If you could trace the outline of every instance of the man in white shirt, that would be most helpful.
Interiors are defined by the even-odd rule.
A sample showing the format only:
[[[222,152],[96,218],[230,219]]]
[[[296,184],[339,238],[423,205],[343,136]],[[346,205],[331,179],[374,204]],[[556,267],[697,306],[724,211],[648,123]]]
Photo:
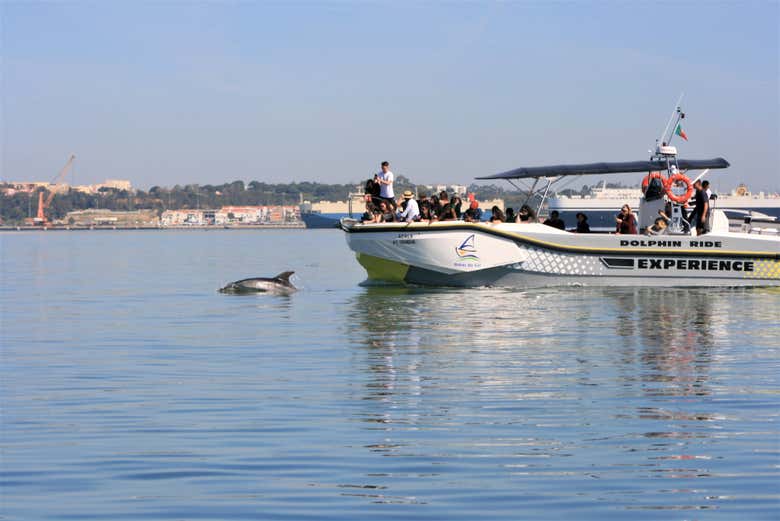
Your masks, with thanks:
[[[394,198],[393,186],[394,178],[393,172],[389,170],[389,162],[385,161],[381,163],[381,171],[377,175],[377,181],[380,185],[380,197],[388,202],[394,209],[397,206]]]
[[[413,193],[407,189],[403,194],[406,204],[404,211],[398,214],[399,220],[405,222],[412,222],[416,220],[420,215],[419,210],[419,206],[417,202],[413,197]]]

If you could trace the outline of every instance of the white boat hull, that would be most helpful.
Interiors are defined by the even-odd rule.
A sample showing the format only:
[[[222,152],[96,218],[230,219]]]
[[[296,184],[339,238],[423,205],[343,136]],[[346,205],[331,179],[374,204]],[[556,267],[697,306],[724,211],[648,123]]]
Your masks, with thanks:
[[[709,234],[703,237],[618,235],[612,234],[574,234],[539,224],[489,224],[460,222],[360,224],[344,220],[342,224],[349,245],[367,271],[369,280],[397,283],[452,286],[506,286],[522,288],[560,285],[617,286],[780,286],[780,239],[737,233]]]

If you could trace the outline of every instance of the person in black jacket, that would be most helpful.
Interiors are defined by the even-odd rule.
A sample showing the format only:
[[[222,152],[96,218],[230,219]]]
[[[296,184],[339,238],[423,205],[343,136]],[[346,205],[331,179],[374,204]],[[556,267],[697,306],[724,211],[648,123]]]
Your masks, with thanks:
[[[587,215],[581,212],[576,214],[577,224],[576,233],[590,233],[590,229],[587,220]]]
[[[364,192],[366,195],[368,200],[378,207],[381,201],[380,192],[381,187],[378,181],[378,177],[376,174],[373,179],[367,180],[364,187]]]
[[[563,230],[565,230],[565,224],[563,220],[559,218],[559,213],[557,210],[553,210],[550,214],[549,218],[545,220],[543,224],[546,225]]]

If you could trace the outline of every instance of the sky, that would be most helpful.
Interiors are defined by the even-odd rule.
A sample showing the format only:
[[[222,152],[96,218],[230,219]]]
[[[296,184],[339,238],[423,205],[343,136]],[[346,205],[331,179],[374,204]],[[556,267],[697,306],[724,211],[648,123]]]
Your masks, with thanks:
[[[780,191],[780,1],[570,2],[350,2],[185,2],[21,2],[5,0],[0,1],[0,181],[52,180],[73,152],[77,157],[70,181],[81,184],[128,178],[138,188],[242,181],[352,183],[369,178],[383,160],[416,183],[471,183],[474,178],[523,166],[647,159],[682,93],[688,142],[676,141],[682,158],[726,157],[732,168],[709,175],[716,189],[729,189],[744,181],[754,190]],[[613,179],[636,185],[640,179],[630,175]],[[597,180],[581,178],[576,187]]]

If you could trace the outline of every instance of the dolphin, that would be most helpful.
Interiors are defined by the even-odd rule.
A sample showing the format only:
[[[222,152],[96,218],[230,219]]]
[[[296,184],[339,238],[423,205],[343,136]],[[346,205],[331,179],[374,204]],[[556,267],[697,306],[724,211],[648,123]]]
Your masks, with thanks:
[[[292,271],[285,271],[271,278],[248,278],[233,282],[220,289],[219,292],[233,294],[260,293],[269,293],[283,295],[289,295],[298,290],[289,280],[290,276],[295,273]]]

